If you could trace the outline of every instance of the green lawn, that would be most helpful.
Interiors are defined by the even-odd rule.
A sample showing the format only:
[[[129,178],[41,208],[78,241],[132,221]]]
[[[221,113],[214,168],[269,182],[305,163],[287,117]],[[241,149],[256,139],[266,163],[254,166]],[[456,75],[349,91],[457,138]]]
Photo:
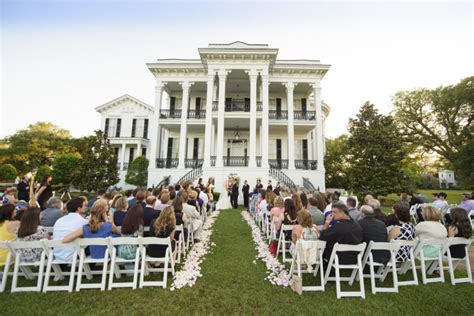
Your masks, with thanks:
[[[2,315],[35,314],[158,314],[286,314],[353,314],[438,315],[452,314],[471,315],[474,308],[473,294],[474,284],[453,286],[448,283],[401,287],[398,294],[391,293],[374,295],[370,294],[370,283],[366,282],[366,299],[350,298],[336,300],[335,284],[329,283],[325,292],[304,293],[301,297],[289,289],[272,285],[266,279],[266,266],[261,262],[253,263],[256,253],[249,226],[241,219],[240,210],[223,211],[217,218],[211,240],[216,244],[213,251],[202,264],[202,278],[198,279],[194,287],[177,290],[173,292],[159,288],[132,289],[115,289],[111,291],[84,290],[78,293],[6,293],[0,294],[0,310]]]

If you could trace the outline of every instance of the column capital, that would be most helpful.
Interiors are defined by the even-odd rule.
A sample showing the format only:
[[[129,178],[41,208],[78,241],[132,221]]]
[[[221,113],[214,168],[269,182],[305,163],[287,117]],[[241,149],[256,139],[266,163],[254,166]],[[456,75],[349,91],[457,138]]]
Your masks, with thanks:
[[[231,70],[227,70],[227,69],[222,68],[217,71],[217,73],[220,81],[221,80],[225,80],[227,75],[231,72]]]
[[[281,83],[286,87],[287,91],[293,90],[296,86],[299,83],[295,83],[291,81],[290,81],[286,83]]]
[[[183,92],[186,88],[186,90],[189,90],[194,83],[194,82],[187,81],[183,81],[178,83],[182,86]]]
[[[255,69],[251,69],[247,70],[244,70],[247,75],[249,75],[249,78],[252,80],[256,80],[258,76],[259,72]]]
[[[155,86],[155,91],[162,90],[163,90],[167,83],[168,82],[160,81],[157,80]]]
[[[317,80],[313,83],[310,83],[310,86],[314,89],[321,89],[321,83],[319,79]]]

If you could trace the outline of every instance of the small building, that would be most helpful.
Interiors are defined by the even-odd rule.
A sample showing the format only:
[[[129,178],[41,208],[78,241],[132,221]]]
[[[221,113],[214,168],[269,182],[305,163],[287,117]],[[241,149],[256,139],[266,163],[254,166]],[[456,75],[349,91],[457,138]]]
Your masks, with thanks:
[[[454,175],[454,171],[448,170],[440,170],[438,174],[440,188],[451,188],[456,186],[456,181]]]

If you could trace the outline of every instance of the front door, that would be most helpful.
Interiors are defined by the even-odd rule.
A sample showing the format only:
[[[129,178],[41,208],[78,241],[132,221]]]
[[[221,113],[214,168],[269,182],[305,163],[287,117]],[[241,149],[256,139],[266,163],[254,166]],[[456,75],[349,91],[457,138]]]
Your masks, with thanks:
[[[166,163],[166,168],[170,168],[171,167],[171,163],[173,152],[173,138],[169,137],[171,138],[168,138],[167,156]]]
[[[193,149],[193,159],[195,162],[198,158],[199,142],[199,138],[194,138]]]
[[[246,112],[250,112],[250,98],[245,98],[244,105],[245,105],[244,110]]]
[[[276,156],[278,168],[282,169],[281,168],[281,164],[282,152],[282,141],[281,139],[277,139],[276,142]]]
[[[308,143],[307,139],[303,139],[302,142],[302,153],[303,163],[306,169],[308,169]]]
[[[201,104],[201,99],[200,97],[196,97],[195,110],[195,116],[196,118],[200,118]]]
[[[232,110],[232,98],[228,97],[230,98],[226,98],[225,101],[225,111],[227,112],[231,112]]]
[[[276,101],[276,112],[277,118],[280,118],[281,116],[281,98],[277,98]]]
[[[170,97],[170,117],[174,117],[175,110],[176,104],[176,97]]]

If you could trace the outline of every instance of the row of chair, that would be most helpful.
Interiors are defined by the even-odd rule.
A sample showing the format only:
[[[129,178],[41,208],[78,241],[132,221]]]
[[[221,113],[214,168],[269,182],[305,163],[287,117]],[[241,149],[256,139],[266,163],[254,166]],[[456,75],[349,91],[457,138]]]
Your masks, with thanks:
[[[71,243],[65,244],[60,240],[20,241],[0,242],[0,248],[9,249],[2,275],[0,292],[5,291],[8,275],[12,276],[11,292],[30,291],[66,291],[73,292],[74,282],[76,291],[83,289],[98,288],[105,291],[108,274],[108,289],[120,287],[130,287],[136,290],[138,282],[140,288],[147,286],[160,286],[166,289],[167,283],[167,276],[170,271],[174,276],[174,262],[172,258],[170,238],[144,237],[123,237],[109,238],[84,238],[78,239]],[[20,259],[20,250],[35,248],[41,249],[41,255],[39,260],[34,262],[25,262]],[[66,262],[56,259],[53,250],[58,247],[70,247],[73,251],[72,261]],[[117,247],[121,245],[131,245],[136,247],[135,257],[131,259],[120,258],[117,254]],[[166,247],[165,256],[160,258],[147,256],[147,249],[148,245],[161,245]],[[92,246],[105,246],[105,253],[104,258],[97,259],[86,255],[86,248]],[[18,286],[19,275],[31,280],[37,279],[36,286]],[[163,272],[163,278],[159,281],[146,281],[145,277],[151,272]],[[55,281],[63,280],[66,276],[70,276],[68,284],[63,286],[50,285],[50,278],[54,277]],[[97,274],[101,275],[99,283],[83,283],[83,275],[90,281]],[[133,280],[129,282],[120,282],[114,279],[119,278],[124,274],[133,276]],[[180,238],[177,243],[178,253],[183,251],[184,241]],[[14,262],[13,273],[9,272],[12,258]],[[102,266],[101,270],[94,270],[91,265]],[[157,263],[161,265],[158,269],[152,265]],[[32,271],[37,268],[37,272]],[[77,273],[77,281],[75,277]]]

